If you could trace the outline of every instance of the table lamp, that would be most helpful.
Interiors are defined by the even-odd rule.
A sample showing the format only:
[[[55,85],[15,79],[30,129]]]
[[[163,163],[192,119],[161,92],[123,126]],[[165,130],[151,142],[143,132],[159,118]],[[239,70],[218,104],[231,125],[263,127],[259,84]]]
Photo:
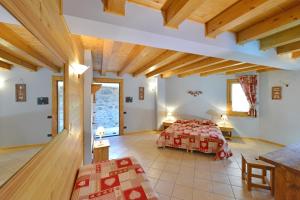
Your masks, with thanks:
[[[221,120],[222,120],[224,126],[226,126],[226,122],[228,121],[228,118],[226,114],[222,114],[221,116]]]
[[[105,131],[104,127],[101,126],[97,128],[96,132],[96,136],[100,137],[100,142],[101,144],[101,140],[103,136]]]

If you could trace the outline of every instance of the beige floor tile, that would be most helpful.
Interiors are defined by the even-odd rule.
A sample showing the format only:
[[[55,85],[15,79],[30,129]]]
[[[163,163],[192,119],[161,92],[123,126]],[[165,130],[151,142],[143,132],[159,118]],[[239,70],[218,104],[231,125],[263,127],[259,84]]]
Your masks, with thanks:
[[[219,174],[212,174],[212,181],[226,184],[230,184],[230,183],[229,179],[227,175]]]
[[[159,193],[158,192],[159,200],[170,200],[171,197],[167,195]]]
[[[193,198],[193,188],[189,187],[188,187],[181,185],[176,184],[173,191],[172,196],[173,197],[184,200],[192,200]]]
[[[164,169],[162,170],[164,171],[172,173],[178,173],[180,169],[180,165],[172,164],[168,164],[170,163],[166,164]]]
[[[190,176],[187,176],[180,174],[177,176],[176,183],[177,184],[178,184],[189,187],[193,187],[194,185],[194,177]]]
[[[170,182],[175,183],[177,176],[177,174],[165,172],[162,172],[161,177],[160,175],[160,180],[162,180]]]
[[[194,188],[200,191],[211,192],[212,192],[213,185],[211,181],[201,179],[195,178],[194,181]]]
[[[150,177],[158,179],[160,176],[162,172],[162,170],[157,169],[153,168],[149,168],[148,172],[147,170],[146,173],[148,177]]]
[[[235,198],[234,197],[230,197],[217,194],[212,194],[212,200],[235,200]]]
[[[247,140],[233,139],[228,143],[234,155],[230,158],[226,160],[214,161],[214,155],[195,152],[192,153],[181,150],[170,148],[157,148],[155,142],[158,134],[133,134],[119,137],[113,137],[109,138],[111,144],[110,151],[110,157],[114,154],[116,158],[124,156],[133,155],[140,161],[144,168],[149,179],[157,192],[161,194],[161,199],[166,199],[183,200],[179,194],[172,196],[175,184],[184,188],[192,188],[192,198],[195,200],[231,200],[235,199],[235,195],[242,198],[248,200],[249,198],[257,200],[264,200],[273,199],[270,195],[269,191],[261,190],[252,190],[250,198],[248,193],[243,191],[247,187],[241,180],[241,153],[251,155],[256,155],[266,153],[278,149],[278,146],[259,141]],[[0,163],[3,158],[0,157]]]
[[[245,186],[245,182],[244,179],[243,181],[241,177],[233,176],[228,176],[230,181],[230,184],[233,186],[244,187]]]
[[[234,194],[232,188],[230,184],[225,184],[214,182],[213,183],[213,193],[220,195],[226,196],[229,197],[234,197]]]
[[[159,180],[156,185],[155,187],[155,191],[162,194],[169,196],[171,196],[173,191],[174,185],[174,183],[172,183],[165,181]]]
[[[193,200],[212,200],[212,194],[211,192],[207,192],[195,189],[193,191]]]

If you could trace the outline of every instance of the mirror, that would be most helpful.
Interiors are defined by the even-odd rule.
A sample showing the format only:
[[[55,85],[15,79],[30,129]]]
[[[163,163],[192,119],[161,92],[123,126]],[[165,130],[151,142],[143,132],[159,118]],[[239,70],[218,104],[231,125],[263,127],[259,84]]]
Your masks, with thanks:
[[[1,32],[0,37],[0,187],[47,144],[56,135],[64,129],[64,101],[63,97],[64,93],[63,76],[59,71],[64,64],[54,55],[2,7],[0,5],[0,28]]]

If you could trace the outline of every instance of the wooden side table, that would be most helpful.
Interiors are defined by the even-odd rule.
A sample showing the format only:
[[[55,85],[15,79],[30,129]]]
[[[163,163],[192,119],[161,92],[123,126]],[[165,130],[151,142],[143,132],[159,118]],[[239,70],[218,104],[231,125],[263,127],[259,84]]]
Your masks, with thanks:
[[[94,158],[93,161],[94,163],[106,160],[109,160],[109,147],[110,145],[108,140],[101,140],[101,143],[100,141],[96,141],[94,144],[93,151]]]
[[[164,122],[163,123],[163,129],[165,130],[166,129],[174,123],[175,122],[166,121]]]
[[[232,135],[232,131],[235,129],[231,126],[227,125],[222,125],[218,124],[218,126],[223,134],[223,136],[227,139],[231,139]]]

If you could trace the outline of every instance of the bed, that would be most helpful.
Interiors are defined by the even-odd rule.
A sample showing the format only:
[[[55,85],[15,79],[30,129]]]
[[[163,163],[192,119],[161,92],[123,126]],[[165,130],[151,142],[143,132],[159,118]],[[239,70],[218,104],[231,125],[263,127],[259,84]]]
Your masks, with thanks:
[[[135,200],[158,200],[158,196],[153,190],[149,181],[146,176],[144,171],[140,164],[132,157],[126,157],[124,158],[104,161],[90,165],[86,165],[80,168],[75,184],[72,195],[72,200]]]
[[[227,142],[218,126],[213,122],[209,120],[177,120],[173,124],[163,131],[160,134],[157,140],[157,147],[170,147],[184,149],[188,151],[199,151],[205,153],[212,153],[216,154],[215,159],[224,159],[233,155],[229,147]]]

